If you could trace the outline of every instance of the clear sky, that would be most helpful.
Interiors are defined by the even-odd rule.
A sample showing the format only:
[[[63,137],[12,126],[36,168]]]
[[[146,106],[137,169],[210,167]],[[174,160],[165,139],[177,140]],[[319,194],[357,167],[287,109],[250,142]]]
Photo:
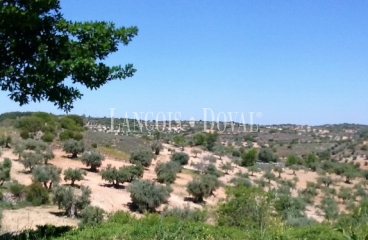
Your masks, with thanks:
[[[195,118],[197,120],[205,118],[203,108],[211,108],[216,116],[221,112],[242,112],[247,116],[252,112],[262,112],[262,117],[254,120],[260,124],[274,124],[287,123],[317,125],[328,123],[355,123],[368,124],[367,98],[368,88],[368,1],[313,0],[295,1],[286,0],[282,1],[202,0],[177,0],[173,1],[161,0],[150,1],[136,0],[127,1],[119,0],[77,0],[61,0],[62,11],[66,19],[78,21],[95,20],[102,20],[115,22],[117,26],[138,26],[139,32],[128,47],[122,47],[107,60],[110,65],[133,63],[137,71],[134,77],[121,81],[111,82],[96,91],[90,91],[83,88],[84,97],[75,103],[73,113],[94,116],[110,116],[110,108],[115,108],[115,116],[123,117],[126,111],[129,117],[133,117],[133,112],[164,112],[167,117],[169,112],[182,112],[181,119]],[[43,111],[57,113],[63,113],[50,103],[31,104],[21,107],[8,99],[6,92],[0,92],[0,112],[15,111]]]

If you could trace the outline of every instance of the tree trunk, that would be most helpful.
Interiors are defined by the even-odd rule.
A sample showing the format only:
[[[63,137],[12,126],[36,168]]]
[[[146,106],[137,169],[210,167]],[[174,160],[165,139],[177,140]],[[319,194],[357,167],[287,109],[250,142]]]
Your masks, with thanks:
[[[71,158],[77,158],[77,153],[74,152],[74,154],[73,152]]]
[[[75,180],[71,180],[71,186],[74,186]]]
[[[45,188],[48,189],[47,182],[45,182],[43,183]]]
[[[72,204],[68,212],[68,215],[73,218],[75,217],[76,213],[75,203],[72,203]]]
[[[51,190],[53,182],[51,181],[49,184],[49,189]]]

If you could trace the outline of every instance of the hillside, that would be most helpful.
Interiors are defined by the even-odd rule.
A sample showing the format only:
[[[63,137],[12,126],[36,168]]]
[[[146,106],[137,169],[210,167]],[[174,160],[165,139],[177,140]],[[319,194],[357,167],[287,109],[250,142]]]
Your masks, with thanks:
[[[111,226],[113,230],[105,239],[116,239],[114,234],[121,234],[119,239],[163,239],[164,233],[157,229],[177,228],[177,235],[167,235],[168,239],[185,235],[189,238],[216,239],[216,233],[223,239],[251,239],[264,235],[269,239],[278,236],[283,239],[297,239],[318,237],[325,240],[327,236],[343,239],[343,234],[333,229],[340,227],[349,233],[364,236],[365,217],[367,213],[368,155],[366,132],[367,126],[351,124],[297,127],[293,125],[261,126],[256,133],[208,133],[184,123],[180,132],[164,131],[130,133],[111,131],[103,124],[90,126],[91,121],[83,116],[56,116],[45,113],[12,113],[1,115],[0,143],[2,150],[0,171],[2,180],[2,232],[28,231],[39,238],[41,231],[30,232],[26,229],[36,229],[38,225],[68,226],[81,229],[65,231],[68,240],[88,235],[90,231],[102,231],[89,239],[99,239],[103,231]],[[118,222],[129,218],[133,224],[124,234],[116,229]],[[83,174],[73,185],[66,176],[69,169]],[[150,225],[145,233],[135,234],[133,230],[140,225]],[[184,233],[178,228],[191,229],[192,233]],[[201,230],[193,230],[194,225],[201,226]],[[157,233],[149,237],[150,230]],[[52,134],[52,140],[45,137]],[[267,226],[263,233],[260,228]],[[186,220],[180,223],[180,217]],[[77,157],[72,157],[74,150]]]

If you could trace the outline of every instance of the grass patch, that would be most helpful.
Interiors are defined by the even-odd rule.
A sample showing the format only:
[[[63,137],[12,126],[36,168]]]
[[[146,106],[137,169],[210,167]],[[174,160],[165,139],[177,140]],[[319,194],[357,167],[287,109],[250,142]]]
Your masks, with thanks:
[[[98,147],[98,150],[103,154],[108,156],[119,160],[126,161],[129,159],[130,155],[126,153],[116,149],[112,148],[102,147]]]
[[[188,169],[183,168],[181,173],[191,175],[189,176],[196,177],[200,175],[198,171],[194,170]]]

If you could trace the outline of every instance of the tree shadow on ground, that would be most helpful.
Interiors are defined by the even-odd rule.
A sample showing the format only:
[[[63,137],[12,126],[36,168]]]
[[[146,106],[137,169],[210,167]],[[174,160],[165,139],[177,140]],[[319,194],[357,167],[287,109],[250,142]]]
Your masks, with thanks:
[[[130,202],[126,204],[126,205],[131,212],[135,212],[140,213],[138,210],[138,208],[134,203]]]
[[[37,226],[37,229],[33,230],[25,230],[21,232],[11,232],[0,235],[0,239],[5,240],[11,240],[13,239],[26,240],[51,239],[51,238],[60,237],[67,232],[72,230],[73,228],[69,226],[61,226],[57,227],[52,225],[44,225],[42,226]]]
[[[102,183],[104,184],[99,184],[100,186],[109,188],[120,189],[125,189],[125,186],[121,184],[120,184],[117,186],[113,185],[115,184],[107,183]]]
[[[99,173],[99,170],[98,169],[94,170],[90,168],[86,168],[82,167],[80,168],[78,168],[87,172],[94,173]]]
[[[61,211],[63,210],[59,211],[50,211],[49,213],[53,215],[59,217],[63,217],[68,215],[64,212],[66,211]]]
[[[199,201],[198,201],[192,197],[184,197],[184,201],[187,202],[192,202],[198,204],[202,204],[202,205],[206,204],[206,201],[205,200]]]

